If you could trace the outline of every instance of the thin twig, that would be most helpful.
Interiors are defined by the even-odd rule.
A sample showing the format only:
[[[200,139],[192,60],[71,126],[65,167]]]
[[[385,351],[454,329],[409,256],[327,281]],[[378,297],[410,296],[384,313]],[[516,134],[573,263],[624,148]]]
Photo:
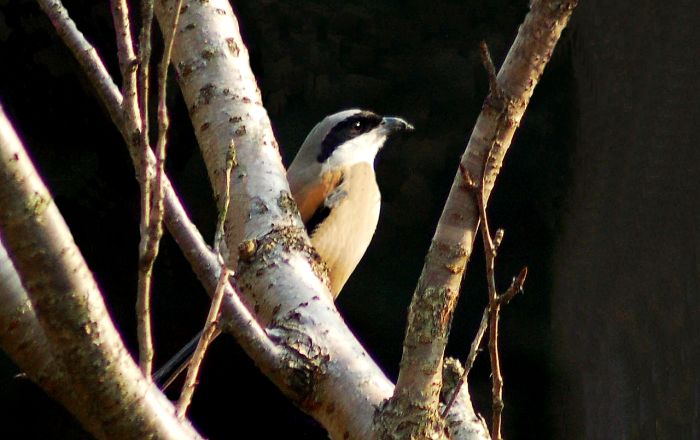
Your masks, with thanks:
[[[167,132],[169,125],[169,120],[167,108],[167,85],[168,69],[170,62],[173,46],[182,6],[182,0],[178,0],[169,37],[166,37],[165,47],[163,53],[161,62],[159,66],[158,89],[159,98],[158,107],[158,138],[156,154],[156,174],[154,190],[153,209],[153,220],[151,226],[152,230],[155,231],[155,243],[156,249],[162,233],[162,222],[164,214],[163,200],[164,198],[164,172],[165,156],[167,137]]]
[[[139,249],[138,286],[136,306],[138,344],[139,348],[139,365],[145,377],[150,378],[152,373],[153,357],[154,357],[151,324],[151,314],[150,310],[153,268],[157,254],[157,246],[153,247],[153,234],[152,225],[153,221],[151,209],[151,190],[150,167],[144,165],[141,170],[141,212],[140,227],[141,237]],[[147,143],[145,147],[151,150]]]
[[[138,110],[137,89],[137,68],[138,60],[136,59],[130,27],[128,7],[125,0],[112,0],[110,1],[117,42],[118,55],[120,68],[122,76],[122,93],[123,97],[122,106],[124,116],[133,120],[136,130],[140,130],[140,118]],[[131,141],[138,142],[138,133],[130,133],[136,138]]]
[[[164,204],[164,173],[167,137],[167,132],[169,125],[166,96],[167,90],[167,77],[175,32],[177,27],[182,0],[179,0],[173,23],[173,31],[167,40],[159,67],[158,84],[158,137],[156,151],[155,176],[153,182],[149,178],[148,162],[145,156],[150,149],[145,142],[142,163],[142,191],[144,204],[143,211],[149,210],[147,218],[147,230],[144,235],[146,244],[143,253],[142,264],[146,278],[143,291],[139,290],[139,305],[138,309],[139,321],[139,335],[140,361],[145,375],[150,378],[152,374],[153,351],[150,318],[151,282],[153,267],[159,251],[159,247],[163,232]],[[152,0],[144,0],[150,3],[149,11],[151,22],[153,17],[153,5]],[[142,133],[146,131],[148,126],[147,122],[142,128]],[[141,139],[147,139],[149,134],[143,133]],[[147,106],[148,100],[144,96],[143,100]],[[147,48],[150,54],[150,43]],[[144,84],[146,91],[148,87]]]
[[[153,183],[151,178],[153,171],[148,159],[151,151],[149,135],[149,78],[151,47],[151,32],[153,17],[153,0],[143,0],[141,9],[142,17],[142,24],[139,39],[139,65],[137,83],[138,100],[141,119],[141,127],[139,141],[139,159],[140,164],[139,179],[141,190],[141,207],[139,256],[138,287],[136,307],[140,367],[146,377],[151,377],[154,356],[152,338],[151,309],[152,274],[158,250],[153,248],[152,225],[153,220],[152,215],[151,202],[153,194]]]
[[[149,135],[149,90],[150,80],[149,76],[150,70],[151,44],[151,34],[154,15],[154,9],[153,0],[142,0],[141,14],[142,18],[141,31],[139,35],[139,66],[137,82],[139,105],[141,116],[142,136],[148,139]],[[147,155],[144,153],[143,161],[147,160]],[[142,149],[145,144],[142,140]],[[142,162],[142,166],[146,163]]]
[[[122,97],[117,87],[107,71],[95,48],[89,43],[78,29],[60,0],[37,0],[41,8],[50,20],[58,35],[70,50],[83,69],[118,129],[123,130],[124,123],[121,108]]]
[[[454,388],[453,392],[441,415],[442,419],[446,417],[457,398],[460,391],[473,365],[478,354],[478,350],[488,325],[489,310],[487,306],[483,312],[481,321],[477,333],[474,338],[471,345],[469,354],[466,361],[463,372]]]
[[[223,257],[220,252],[221,244],[225,239],[224,232],[225,220],[228,213],[230,201],[230,194],[231,172],[236,164],[236,152],[235,143],[231,141],[226,160],[224,198],[218,219],[214,242],[214,248],[218,255],[221,272],[214,297],[210,308],[204,328],[194,353],[189,361],[189,365],[186,378],[176,408],[178,417],[183,418],[190,404],[195,388],[199,370],[208,346],[220,333],[217,323],[222,300],[229,277],[234,273],[227,268]]]
[[[88,79],[97,92],[102,103],[106,108],[113,122],[124,138],[136,170],[140,170],[137,148],[130,141],[134,130],[133,121],[124,120],[122,110],[123,97],[108,72],[97,51],[77,28],[60,0],[37,0],[55,28],[57,33],[83,68]],[[220,273],[217,263],[218,259],[189,218],[167,177],[164,176],[166,214],[165,219],[170,232],[200,280],[212,297],[214,296]],[[226,331],[232,333],[251,356],[261,365],[272,370],[280,368],[282,350],[273,342],[240,299],[240,294],[231,282],[225,288],[226,307],[223,311],[226,320]],[[149,164],[155,162],[153,152],[149,151]]]
[[[486,262],[486,266],[489,300],[488,308],[489,322],[489,350],[492,375],[492,425],[491,436],[492,440],[502,440],[501,429],[502,412],[504,405],[502,398],[503,379],[501,374],[499,353],[498,348],[498,327],[500,307],[495,282],[495,267],[496,249],[490,234],[489,229],[488,220],[486,216],[483,193],[480,191],[477,198],[481,217],[481,226]]]
[[[139,150],[140,154],[139,160],[141,165],[139,174],[140,178],[142,198],[141,203],[141,247],[140,258],[143,258],[148,241],[148,230],[150,222],[152,187],[150,178],[151,168],[148,160],[151,149],[150,143],[149,116],[149,96],[151,44],[151,33],[154,14],[153,0],[143,0],[141,10],[142,22],[139,37],[139,65],[137,81],[137,88],[139,108],[141,117],[141,130]]]
[[[527,265],[521,269],[519,274],[512,280],[511,284],[505,293],[501,294],[498,298],[498,300],[501,305],[505,305],[509,303],[515,295],[523,291],[523,287],[527,276],[528,270]]]
[[[143,104],[145,98],[139,98],[137,72],[138,60],[136,59],[130,27],[128,7],[125,0],[112,0],[111,5],[116,35],[120,68],[122,76],[122,110],[132,132],[126,141],[135,144],[130,147],[139,151],[137,155],[141,164],[139,168],[141,191],[141,218],[140,222],[141,238],[139,249],[138,282],[136,306],[137,322],[137,333],[139,349],[139,365],[145,377],[150,378],[152,373],[153,349],[150,309],[151,283],[153,266],[157,252],[151,245],[152,239],[151,184],[150,180],[151,170],[146,166],[149,149],[148,135],[141,121],[148,117],[141,114],[139,103]]]
[[[485,41],[480,41],[480,53],[482,64],[485,69],[487,73],[489,84],[489,90],[496,98],[500,99],[504,96],[502,90],[498,84],[497,77],[496,69],[494,64],[493,64],[487,44]]]
[[[477,192],[477,199],[481,222],[481,227],[486,263],[486,270],[489,298],[488,310],[489,332],[489,350],[492,375],[492,425],[491,436],[492,440],[502,440],[501,426],[504,404],[502,396],[503,390],[503,379],[501,371],[498,343],[498,328],[501,306],[510,301],[514,295],[521,291],[527,274],[527,268],[524,268],[514,280],[508,290],[502,295],[498,294],[495,281],[495,263],[498,247],[503,238],[503,230],[499,229],[494,237],[491,236],[486,210],[483,190],[487,173],[484,169],[483,177]],[[488,154],[484,166],[488,166],[489,156]]]
[[[217,319],[228,279],[232,272],[226,268],[222,268],[221,274],[214,298],[207,317],[205,328],[190,362],[185,381],[178,401],[176,405],[176,413],[179,418],[184,418],[194,393],[201,364],[207,349],[217,333]]]
[[[224,199],[217,221],[217,228],[215,232],[213,247],[214,251],[220,259],[220,263],[223,264],[223,259],[221,253],[221,244],[225,242],[225,237],[224,233],[225,222],[229,207],[230,201],[230,187],[231,173],[233,168],[237,166],[236,150],[236,146],[233,140],[231,140],[226,158],[225,180]]]
[[[491,156],[490,149],[484,160],[484,167],[481,182],[477,183],[465,167],[460,167],[462,178],[467,188],[475,192],[478,206],[485,256],[489,298],[489,302],[482,319],[482,325],[486,325],[484,320],[488,319],[489,335],[489,350],[492,375],[492,424],[491,439],[496,440],[501,440],[502,413],[504,405],[502,398],[503,378],[501,373],[498,346],[498,325],[501,306],[505,305],[518,293],[522,291],[527,274],[527,267],[524,267],[512,281],[508,289],[502,295],[498,294],[495,282],[495,261],[498,249],[504,237],[503,229],[498,229],[492,238],[486,211],[484,190],[487,177],[487,170]],[[491,60],[483,42],[481,51],[486,50],[487,55],[484,59]],[[450,403],[454,400],[459,389],[456,389]],[[493,87],[499,87],[494,82]],[[473,343],[470,358],[474,348]],[[493,89],[491,93],[498,93]]]

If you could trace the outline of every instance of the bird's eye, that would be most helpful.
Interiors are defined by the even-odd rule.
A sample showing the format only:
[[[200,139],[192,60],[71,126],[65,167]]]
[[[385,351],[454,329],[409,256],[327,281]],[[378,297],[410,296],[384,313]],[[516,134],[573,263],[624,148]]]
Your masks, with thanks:
[[[357,120],[353,125],[353,128],[358,131],[362,129],[363,125],[362,121]]]

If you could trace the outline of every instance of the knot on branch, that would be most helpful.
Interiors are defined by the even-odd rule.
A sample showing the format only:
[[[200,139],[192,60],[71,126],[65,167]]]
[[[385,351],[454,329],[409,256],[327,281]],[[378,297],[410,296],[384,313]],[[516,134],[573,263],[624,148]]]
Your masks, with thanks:
[[[421,343],[427,343],[431,341],[436,337],[446,337],[448,331],[451,323],[453,307],[452,306],[457,298],[457,292],[443,286],[438,287],[420,284],[416,290],[409,314],[409,325],[414,331]]]
[[[330,281],[328,267],[318,254],[309,241],[302,226],[283,226],[281,227],[274,227],[261,237],[245,240],[239,246],[239,262],[237,279],[244,279],[248,274],[261,275],[265,268],[278,262],[283,258],[287,258],[289,253],[300,253],[310,263],[313,273],[329,287]],[[285,203],[279,199],[277,203]]]
[[[327,364],[330,358],[329,354],[324,347],[315,343],[313,339],[308,333],[308,329],[303,324],[304,316],[294,309],[284,316],[274,321],[268,330],[268,334],[273,341],[286,349],[285,351],[283,363],[289,372],[286,376],[286,384],[296,404],[305,410],[310,411],[316,409],[320,403],[315,392],[315,387],[326,374]]]
[[[374,421],[374,430],[377,434],[376,438],[382,440],[409,440],[413,439],[436,440],[448,440],[446,425],[438,412],[409,401],[408,396],[398,395],[386,400],[382,404],[375,412]]]
[[[464,375],[465,370],[460,361],[457,359],[450,357],[444,359],[442,374],[443,385],[440,391],[440,401],[444,403],[448,402],[461,379]]]

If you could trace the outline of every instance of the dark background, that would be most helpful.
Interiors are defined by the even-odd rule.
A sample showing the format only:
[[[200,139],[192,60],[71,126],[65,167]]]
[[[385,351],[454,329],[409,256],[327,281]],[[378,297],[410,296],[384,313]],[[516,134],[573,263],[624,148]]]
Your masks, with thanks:
[[[490,203],[491,225],[507,230],[497,265],[497,282],[503,289],[524,264],[530,269],[525,292],[503,311],[501,338],[505,380],[505,438],[512,439],[547,438],[700,439],[699,327],[700,279],[698,104],[700,5],[693,1],[584,0],[562,38],[518,130]],[[352,106],[405,117],[417,127],[413,134],[388,143],[376,166],[383,199],[380,225],[371,247],[337,302],[342,314],[390,378],[396,378],[408,304],[443,203],[488,86],[478,57],[478,41],[486,40],[499,66],[527,10],[527,2],[510,0],[436,1],[237,1],[235,7],[264,99],[288,164],[310,128],[325,115]],[[139,203],[138,189],[126,148],[75,62],[33,0],[0,0],[0,99],[42,173],[104,293],[114,319],[130,349],[135,352],[135,304]],[[256,438],[324,439],[327,435],[316,423],[292,406],[256,369],[228,335],[217,339],[207,358],[190,416],[202,434],[215,439],[254,429]],[[208,298],[167,233],[156,266],[154,301],[157,364],[161,364],[195,333],[207,314]],[[17,373],[10,360],[0,358],[0,438],[86,438],[69,415]],[[169,93],[172,111],[168,172],[190,213],[207,238],[213,236],[215,213],[211,192],[182,99],[173,80]],[[448,354],[464,359],[486,300],[483,255],[477,244],[455,317]],[[107,2],[65,1],[70,13],[118,79],[114,38]],[[490,381],[487,358],[481,355],[470,377],[470,389],[477,411],[490,417]]]

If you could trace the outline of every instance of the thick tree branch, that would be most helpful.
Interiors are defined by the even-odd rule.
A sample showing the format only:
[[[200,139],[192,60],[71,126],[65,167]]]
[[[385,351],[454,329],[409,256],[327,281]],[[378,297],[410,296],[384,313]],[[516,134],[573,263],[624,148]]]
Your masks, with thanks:
[[[322,423],[334,438],[366,439],[371,435],[374,406],[390,395],[392,386],[355,339],[338,314],[327,293],[317,255],[312,250],[291,197],[267,113],[262,106],[255,79],[250,69],[248,55],[229,4],[223,0],[212,0],[208,2],[188,2],[184,5],[173,56],[180,84],[219,204],[223,203],[225,158],[231,141],[235,142],[237,164],[234,168],[231,186],[231,209],[227,217],[226,241],[244,299],[261,323],[269,327],[268,333],[283,347],[287,361],[286,368],[274,371],[265,365],[258,365],[292,400]],[[156,15],[165,28],[173,2],[156,2]]]
[[[227,240],[231,250],[241,243],[240,252],[233,255],[234,263],[241,255],[247,273],[240,278],[247,294],[246,301],[252,302],[263,322],[273,324],[269,331],[263,330],[227,284],[225,292],[222,329],[231,332],[266,374],[270,377],[300,405],[319,419],[335,437],[367,438],[371,435],[374,407],[391,394],[391,385],[346,328],[332,304],[321,299],[325,288],[315,274],[322,274],[295,211],[266,115],[259,103],[259,92],[248,66],[247,55],[228,3],[216,1],[207,3],[191,2],[184,6],[188,20],[179,27],[178,38],[199,35],[188,56],[175,53],[174,59],[201,145],[205,146],[240,138],[245,140],[237,152],[243,166],[235,169],[233,206],[242,206],[237,218],[228,219]],[[220,270],[215,257],[187,217],[176,195],[166,180],[165,188],[166,224],[210,294],[214,292]],[[470,432],[468,424],[476,421],[468,399],[458,399],[450,426],[451,432]],[[214,149],[202,148],[207,162],[217,197],[221,192],[221,164],[225,155],[223,144]],[[87,60],[79,53],[74,52],[85,68],[93,83],[105,80],[105,71],[96,71],[89,63],[99,63],[99,59]],[[119,121],[120,96],[102,94],[115,122]],[[213,109],[209,104],[222,98],[234,101],[234,109],[221,107],[216,119],[208,116]],[[127,123],[117,124],[135,157],[130,137],[135,131]],[[253,275],[270,268],[265,262],[281,261],[285,263],[259,279]],[[236,60],[236,68],[220,64],[222,57]],[[258,215],[270,207],[274,212],[272,218]],[[162,18],[165,6],[157,1],[161,22],[169,23]],[[66,38],[82,40],[82,34],[68,33]],[[272,201],[257,194],[280,195]],[[244,190],[236,195],[235,188],[241,183]],[[200,76],[202,72],[210,69],[210,76]],[[218,77],[227,79],[219,83],[213,80]],[[280,344],[272,344],[267,334]],[[232,77],[234,87],[227,87]]]
[[[102,431],[96,420],[89,416],[89,401],[77,397],[76,390],[67,373],[64,365],[53,356],[46,336],[37,319],[26,291],[23,286],[7,253],[0,237],[0,347],[30,379],[40,386],[46,393],[73,413],[83,426],[90,432],[102,433]],[[104,434],[97,434],[96,437],[104,437]]]
[[[126,350],[109,317],[98,288],[53,200],[32,165],[22,145],[4,114],[0,108],[0,206],[0,228],[5,246],[28,294],[53,354],[65,367],[75,388],[77,396],[89,396],[88,417],[98,426],[92,433],[102,438],[199,438],[190,425],[176,419],[172,406],[163,395],[144,378]]]
[[[381,431],[386,438],[399,438],[439,436],[443,429],[437,414],[441,384],[442,361],[462,277],[471,252],[479,223],[479,215],[474,192],[467,188],[461,172],[457,172],[431,244],[410,308],[399,377],[392,400],[385,406],[386,417],[380,417]],[[460,163],[460,169],[468,172],[476,179],[482,180],[485,156],[490,152],[490,158],[484,178],[484,196],[487,201],[514,133],[523,115],[533,91],[576,4],[577,0],[534,0],[498,75],[498,94],[489,93]]]

